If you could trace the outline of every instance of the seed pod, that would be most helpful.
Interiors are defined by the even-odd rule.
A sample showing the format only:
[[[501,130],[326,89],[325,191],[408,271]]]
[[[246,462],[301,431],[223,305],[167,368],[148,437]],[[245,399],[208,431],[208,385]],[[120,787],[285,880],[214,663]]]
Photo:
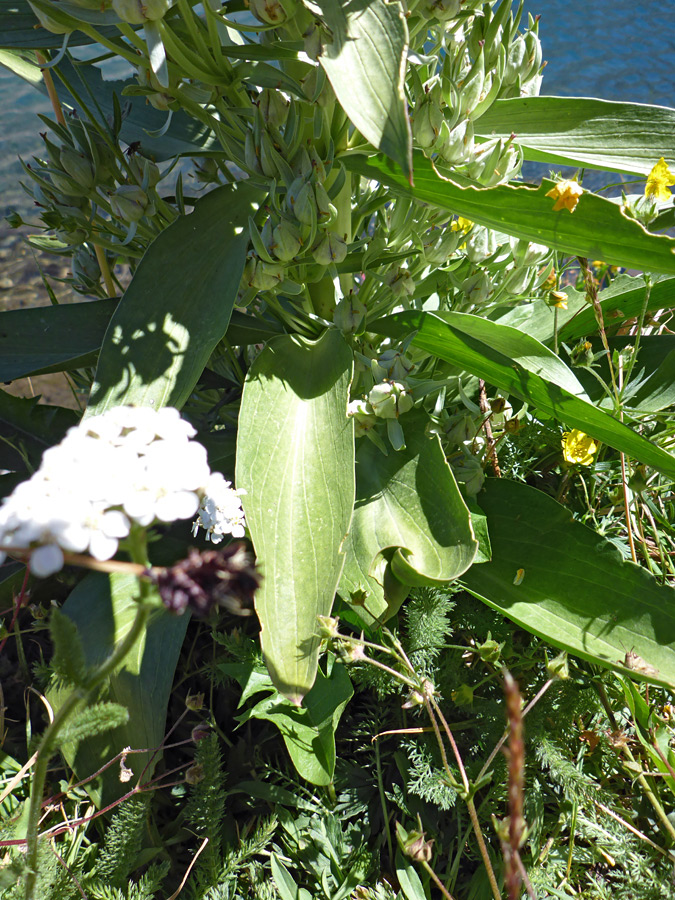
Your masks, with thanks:
[[[121,20],[129,24],[134,24],[143,25],[147,20],[154,21],[161,20],[171,7],[174,0],[112,0],[112,6],[114,11]]]
[[[289,262],[295,258],[301,251],[303,243],[299,230],[293,225],[288,222],[282,220],[272,231],[272,238],[269,248],[276,258],[283,262]]]
[[[150,200],[146,192],[136,185],[121,185],[110,198],[111,207],[114,216],[128,223],[140,221],[146,213],[152,214]]]
[[[258,100],[258,106],[264,123],[275,128],[280,128],[285,124],[288,114],[289,104],[279,91],[266,88],[260,94]]]
[[[316,263],[323,266],[327,266],[333,263],[340,263],[346,258],[348,249],[347,243],[335,232],[327,231],[323,235],[313,249],[312,254]]]
[[[91,190],[95,187],[96,181],[94,169],[92,163],[84,154],[79,152],[68,146],[64,146],[61,151],[60,156],[61,167],[83,188],[87,191]]]
[[[358,331],[367,313],[367,308],[355,295],[350,294],[339,302],[335,308],[333,315],[333,323],[343,332],[349,334],[353,334]]]
[[[396,382],[385,382],[373,386],[368,396],[368,400],[375,415],[381,418],[396,418],[413,408],[414,403],[412,396],[402,383]]]

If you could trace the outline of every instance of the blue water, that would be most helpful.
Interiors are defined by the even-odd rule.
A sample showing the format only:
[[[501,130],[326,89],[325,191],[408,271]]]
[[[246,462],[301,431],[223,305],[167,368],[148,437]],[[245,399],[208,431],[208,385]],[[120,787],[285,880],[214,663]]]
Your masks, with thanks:
[[[668,8],[673,11],[673,0],[586,0],[526,0],[525,11],[541,15],[540,32],[546,66],[542,94],[573,96],[593,96],[607,99],[675,106],[675,31],[668,15]],[[17,184],[22,171],[16,157],[20,154],[27,160],[42,147],[38,132],[45,130],[35,113],[51,114],[47,98],[9,72],[0,67],[0,214],[12,205],[26,210],[28,203]]]

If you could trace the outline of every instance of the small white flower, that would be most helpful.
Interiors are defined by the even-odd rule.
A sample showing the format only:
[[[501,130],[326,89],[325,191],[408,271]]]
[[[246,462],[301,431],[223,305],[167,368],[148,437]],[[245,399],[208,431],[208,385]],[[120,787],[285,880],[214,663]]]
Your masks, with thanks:
[[[198,517],[193,526],[193,536],[197,534],[200,527],[206,531],[206,539],[216,543],[220,542],[226,534],[230,534],[234,537],[243,537],[245,533],[245,520],[240,498],[246,492],[242,490],[235,490],[231,488],[231,482],[227,481],[221,473],[215,472],[209,477],[199,509]]]

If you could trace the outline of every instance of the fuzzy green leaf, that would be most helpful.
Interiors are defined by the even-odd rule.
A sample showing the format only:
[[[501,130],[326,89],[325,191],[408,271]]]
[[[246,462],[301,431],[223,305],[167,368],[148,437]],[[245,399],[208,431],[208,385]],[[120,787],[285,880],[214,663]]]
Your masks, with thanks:
[[[281,693],[298,704],[314,682],[318,658],[317,615],[329,615],[345,557],[343,546],[351,518],[354,500],[354,450],[352,421],[346,416],[349,386],[352,374],[352,353],[339,332],[331,329],[316,341],[287,336],[272,339],[249,370],[244,387],[238,426],[236,483],[248,492],[243,501],[246,519],[263,575],[262,585],[256,596],[256,609],[261,622],[261,643],[271,678]]]

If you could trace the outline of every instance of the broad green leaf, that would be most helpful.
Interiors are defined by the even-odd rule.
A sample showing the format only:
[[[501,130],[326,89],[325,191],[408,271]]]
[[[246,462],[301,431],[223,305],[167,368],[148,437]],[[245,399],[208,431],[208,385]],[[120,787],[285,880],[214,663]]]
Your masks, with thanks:
[[[0,313],[0,381],[7,382],[26,376],[49,372],[56,372],[95,364],[97,354],[110,319],[117,305],[117,300],[99,300],[91,302],[12,310]]]
[[[515,133],[515,143],[523,147],[525,159],[564,165],[573,165],[646,176],[662,156],[671,167],[675,162],[673,135],[675,128],[675,109],[642,104],[617,102],[588,98],[538,96],[498,100],[476,121],[476,133],[489,138],[496,136],[508,138]]]
[[[493,385],[516,396],[568,425],[579,429],[633,458],[675,477],[675,457],[652,443],[587,400],[575,376],[551,351],[539,342],[514,328],[468,314],[452,313],[436,314],[412,311],[392,315],[369,326],[376,332],[397,337],[414,332],[413,344],[483,379]]]
[[[248,525],[264,580],[256,596],[256,609],[261,622],[261,644],[272,680],[281,693],[297,705],[315,682],[319,645],[317,615],[329,615],[344,561],[344,544],[354,504],[354,453],[353,422],[346,416],[353,355],[338,330],[329,330],[315,342],[287,335],[272,339],[249,370],[244,387],[238,425],[236,483],[248,493],[242,499]]]
[[[547,495],[524,484],[502,479],[490,479],[477,499],[487,516],[493,554],[492,561],[472,568],[462,579],[470,592],[524,628],[557,646],[585,659],[628,672],[635,677],[647,677],[637,670],[627,670],[623,663],[626,652],[631,650],[659,672],[648,680],[675,686],[675,590],[659,584],[645,569],[623,559],[614,544],[573,519],[569,511]],[[523,569],[522,580],[515,575]]]
[[[412,181],[412,138],[404,91],[405,72],[408,44],[408,34],[402,6],[397,0],[370,0],[363,2],[348,0],[305,0],[309,9],[321,16],[330,30],[333,43],[327,43],[319,59],[341,105],[353,123],[368,141],[399,164],[408,182]]]
[[[146,632],[110,679],[103,698],[125,707],[130,714],[127,724],[112,731],[63,748],[67,760],[80,779],[91,775],[127,746],[151,752],[129,755],[125,761],[137,778],[148,764],[144,777],[149,779],[160,755],[151,760],[152,751],[160,745],[165,733],[166,712],[175,669],[188,621],[188,616],[172,616],[158,608],[149,619]],[[138,583],[136,577],[118,574],[107,575],[92,573],[79,583],[61,609],[77,626],[88,666],[99,664],[108,657],[114,646],[126,635],[134,618]],[[120,783],[118,763],[107,769],[86,787],[97,806],[104,806],[126,793],[133,785]],[[50,701],[57,710],[70,689],[65,688],[49,692]]]
[[[226,332],[237,292],[248,243],[248,230],[242,228],[259,193],[245,182],[216,189],[198,201],[193,212],[178,219],[161,233],[149,247],[111,320],[100,352],[96,376],[87,413],[93,415],[120,404],[148,405],[158,408],[165,405],[182,406],[194,387],[212,351]]]
[[[74,411],[60,407],[38,404],[39,397],[31,398],[15,397],[4,391],[0,391],[0,468],[23,473],[27,479],[39,465],[42,455],[47,448],[59,442],[70,427],[77,424],[79,418]]]
[[[332,782],[336,764],[335,731],[345,707],[354,692],[345,665],[335,662],[334,656],[328,654],[328,675],[318,668],[314,685],[304,698],[302,708],[278,694],[267,672],[250,666],[246,672],[241,664],[219,666],[222,672],[234,676],[245,688],[240,702],[240,706],[257,693],[273,692],[238,717],[240,725],[252,718],[270,721],[278,727],[293,762],[299,774],[313,784],[325,786]]]
[[[441,584],[455,579],[468,569],[476,555],[477,547],[470,516],[442,450],[438,437],[425,435],[423,416],[412,414],[402,420],[405,430],[406,448],[385,456],[371,441],[360,439],[356,456],[356,499],[353,518],[346,546],[347,554],[339,590],[341,595],[368,625],[383,621],[395,613],[412,585]]]
[[[346,167],[365,178],[376,180],[389,187],[397,194],[447,210],[481,224],[520,238],[540,243],[565,253],[592,259],[601,259],[610,264],[668,274],[675,274],[675,239],[648,233],[640,224],[624,215],[619,205],[586,191],[572,214],[567,210],[553,211],[553,199],[545,195],[555,183],[545,178],[541,186],[505,185],[492,188],[463,187],[438,172],[431,161],[416,151],[414,155],[415,186],[410,187],[403,172],[383,156],[372,157],[348,156],[342,159]]]

